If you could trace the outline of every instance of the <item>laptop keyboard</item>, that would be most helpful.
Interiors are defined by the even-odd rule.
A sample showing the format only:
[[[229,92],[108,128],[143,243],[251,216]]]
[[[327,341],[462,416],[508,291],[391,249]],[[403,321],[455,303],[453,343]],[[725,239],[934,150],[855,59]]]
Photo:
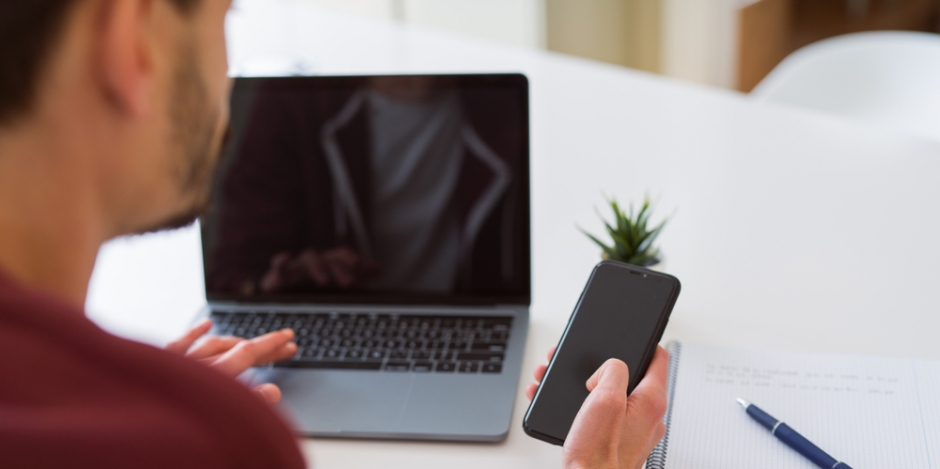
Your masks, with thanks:
[[[513,318],[509,316],[439,316],[356,313],[256,313],[216,311],[212,313],[216,334],[251,338],[284,328],[293,328],[298,351],[293,359],[275,363],[274,367],[291,368],[360,370],[427,373],[501,373]]]

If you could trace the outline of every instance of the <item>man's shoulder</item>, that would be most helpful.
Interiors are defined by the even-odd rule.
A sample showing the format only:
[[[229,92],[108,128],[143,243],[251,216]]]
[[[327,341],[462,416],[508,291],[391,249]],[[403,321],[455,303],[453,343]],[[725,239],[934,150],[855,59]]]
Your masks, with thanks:
[[[123,465],[134,467],[296,467],[302,464],[292,432],[268,406],[238,383],[201,364],[147,345],[116,338],[96,327],[79,312],[40,293],[0,284],[0,374],[5,378],[0,388],[0,467],[49,467],[75,459],[99,467]]]

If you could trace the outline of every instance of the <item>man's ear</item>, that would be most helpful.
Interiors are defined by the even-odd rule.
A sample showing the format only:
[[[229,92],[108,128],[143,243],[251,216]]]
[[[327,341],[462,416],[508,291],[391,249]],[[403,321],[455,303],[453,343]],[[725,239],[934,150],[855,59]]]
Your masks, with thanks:
[[[153,88],[156,80],[154,63],[153,36],[150,30],[155,19],[155,0],[103,0],[100,4],[97,53],[98,75],[106,97],[122,112],[135,117],[149,116],[153,111]]]

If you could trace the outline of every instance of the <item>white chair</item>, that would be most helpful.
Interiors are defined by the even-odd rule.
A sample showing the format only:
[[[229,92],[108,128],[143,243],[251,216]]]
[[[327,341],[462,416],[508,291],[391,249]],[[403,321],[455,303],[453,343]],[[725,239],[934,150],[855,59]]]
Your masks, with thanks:
[[[917,32],[886,31],[849,34],[820,41],[797,50],[780,63],[751,93],[752,98],[761,102],[783,103],[838,115],[869,124],[940,139],[940,35]]]

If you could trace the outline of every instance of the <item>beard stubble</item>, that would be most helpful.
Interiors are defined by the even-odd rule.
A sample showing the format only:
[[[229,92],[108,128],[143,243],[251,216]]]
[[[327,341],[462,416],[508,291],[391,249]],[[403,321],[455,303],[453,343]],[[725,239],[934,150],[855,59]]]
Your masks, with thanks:
[[[229,122],[219,123],[221,112],[210,99],[207,86],[199,72],[197,55],[191,46],[182,46],[179,63],[175,72],[170,96],[169,113],[172,145],[177,161],[173,169],[179,199],[183,201],[183,208],[155,225],[140,231],[142,233],[175,229],[187,226],[195,221],[209,208],[213,176],[225,141],[230,135]]]

